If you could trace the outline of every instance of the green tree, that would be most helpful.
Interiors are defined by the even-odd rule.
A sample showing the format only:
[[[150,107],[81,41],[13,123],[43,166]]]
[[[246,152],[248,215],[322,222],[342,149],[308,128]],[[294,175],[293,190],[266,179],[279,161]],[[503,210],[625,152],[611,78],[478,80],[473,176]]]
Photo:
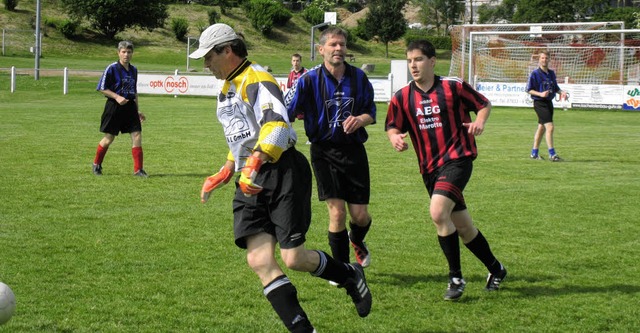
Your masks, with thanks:
[[[498,4],[494,3],[482,5],[478,11],[480,23],[495,23],[500,22],[523,23],[542,23],[565,22],[590,21],[592,17],[608,11],[610,5],[608,0],[505,0]]]
[[[455,0],[428,0],[424,1],[418,0],[413,0],[413,3],[421,7],[420,18],[423,24],[434,26],[438,35],[447,31],[449,26],[458,23],[464,12],[464,6],[463,2]]]
[[[483,4],[479,7],[477,11],[478,17],[478,22],[482,24],[487,23],[512,22],[514,13],[515,13],[517,4],[518,4],[519,0],[504,0],[498,6],[494,3],[487,4]]]
[[[640,15],[640,9],[635,7],[623,7],[621,8],[610,8],[606,11],[597,14],[592,17],[594,21],[608,22],[615,21],[624,21],[625,27],[627,29],[637,29],[637,16]]]
[[[364,21],[365,29],[369,34],[369,36],[377,36],[381,42],[385,43],[385,56],[388,57],[388,43],[396,40],[403,36],[407,28],[407,22],[402,13],[402,10],[408,0],[375,0],[369,3],[369,10]]]
[[[69,15],[80,19],[86,18],[94,28],[110,39],[115,38],[116,34],[130,27],[137,27],[151,30],[163,26],[168,16],[166,0],[148,0],[144,1],[130,0],[61,0]]]

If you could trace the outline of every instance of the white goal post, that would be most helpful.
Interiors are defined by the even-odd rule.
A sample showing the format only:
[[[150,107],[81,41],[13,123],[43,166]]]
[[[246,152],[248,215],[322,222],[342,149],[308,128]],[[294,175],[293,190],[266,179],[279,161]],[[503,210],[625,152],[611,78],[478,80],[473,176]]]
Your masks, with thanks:
[[[533,33],[543,31],[563,31],[588,30],[600,30],[625,29],[623,21],[614,21],[612,22],[573,22],[557,23],[495,24],[471,24],[457,25],[452,27],[450,33],[452,44],[452,48],[451,63],[449,72],[449,76],[456,76],[462,78],[469,76],[465,72],[468,67],[468,62],[471,32],[487,31],[500,32],[519,31],[525,33]],[[517,37],[509,37],[514,39]]]
[[[569,83],[590,84],[637,84],[640,80],[640,29],[616,29],[614,30],[563,30],[527,32],[519,31],[474,31],[470,33],[468,59],[468,81],[473,84],[478,80],[508,82],[526,82],[529,73],[537,67],[537,55],[543,50],[551,52],[551,68],[555,70],[558,77],[569,77]]]

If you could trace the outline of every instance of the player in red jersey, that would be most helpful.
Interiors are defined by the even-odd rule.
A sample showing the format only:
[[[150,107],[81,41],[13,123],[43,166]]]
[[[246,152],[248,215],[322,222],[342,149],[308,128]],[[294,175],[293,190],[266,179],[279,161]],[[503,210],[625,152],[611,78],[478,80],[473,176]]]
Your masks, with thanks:
[[[391,100],[385,124],[385,129],[393,148],[399,152],[407,150],[409,145],[404,141],[408,133],[412,141],[418,160],[421,174],[430,197],[430,215],[436,227],[439,243],[449,264],[449,282],[444,300],[456,300],[461,297],[466,284],[461,271],[459,237],[464,244],[489,270],[486,286],[486,290],[497,290],[508,272],[501,263],[495,258],[485,237],[474,225],[465,203],[463,191],[471,176],[474,160],[477,155],[475,136],[482,134],[491,110],[491,104],[487,98],[473,89],[470,85],[458,78],[441,77],[434,74],[436,59],[435,48],[428,40],[418,40],[409,44],[406,52],[408,65],[413,81],[395,93]],[[475,120],[471,120],[470,111],[476,112]]]

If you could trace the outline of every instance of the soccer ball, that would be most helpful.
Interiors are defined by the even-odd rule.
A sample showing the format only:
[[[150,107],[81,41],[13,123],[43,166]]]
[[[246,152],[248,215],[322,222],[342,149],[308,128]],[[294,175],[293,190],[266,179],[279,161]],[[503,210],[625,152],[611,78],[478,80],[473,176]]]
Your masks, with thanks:
[[[16,305],[15,295],[8,285],[4,284],[5,283],[0,282],[0,325],[4,324],[4,323],[8,322],[14,313]]]

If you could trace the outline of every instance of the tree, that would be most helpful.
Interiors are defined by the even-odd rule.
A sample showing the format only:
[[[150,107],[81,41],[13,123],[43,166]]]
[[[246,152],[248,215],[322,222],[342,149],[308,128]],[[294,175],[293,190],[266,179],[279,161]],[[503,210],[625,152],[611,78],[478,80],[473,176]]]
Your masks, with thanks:
[[[369,3],[369,11],[364,21],[365,29],[370,36],[377,36],[385,45],[385,56],[388,57],[388,43],[398,39],[403,36],[407,28],[407,22],[402,12],[407,0],[374,0]]]
[[[80,19],[86,18],[94,28],[110,39],[115,38],[116,34],[130,27],[138,27],[150,30],[163,26],[168,16],[166,0],[148,0],[144,1],[130,0],[61,0],[71,17],[76,17]]]
[[[498,4],[493,3],[488,5],[482,5],[479,10],[479,23],[496,23],[500,22],[523,23],[542,23],[565,22],[590,21],[592,17],[596,16],[607,11],[609,7],[609,0],[505,0]]]
[[[515,13],[518,0],[505,0],[497,5],[493,2],[486,4],[482,4],[477,11],[478,15],[478,22],[482,24],[487,23],[512,22],[514,13]]]
[[[439,36],[442,29],[444,26],[444,32],[448,31],[449,26],[456,24],[464,13],[464,5],[462,2],[455,0],[425,0],[427,1],[414,0],[414,4],[419,5],[421,9],[420,14],[422,22],[426,25],[434,25]]]
[[[622,7],[620,8],[610,8],[606,12],[599,13],[593,16],[593,20],[596,21],[608,22],[613,21],[624,21],[625,27],[627,29],[637,29],[637,16],[640,15],[640,9],[633,7]]]

